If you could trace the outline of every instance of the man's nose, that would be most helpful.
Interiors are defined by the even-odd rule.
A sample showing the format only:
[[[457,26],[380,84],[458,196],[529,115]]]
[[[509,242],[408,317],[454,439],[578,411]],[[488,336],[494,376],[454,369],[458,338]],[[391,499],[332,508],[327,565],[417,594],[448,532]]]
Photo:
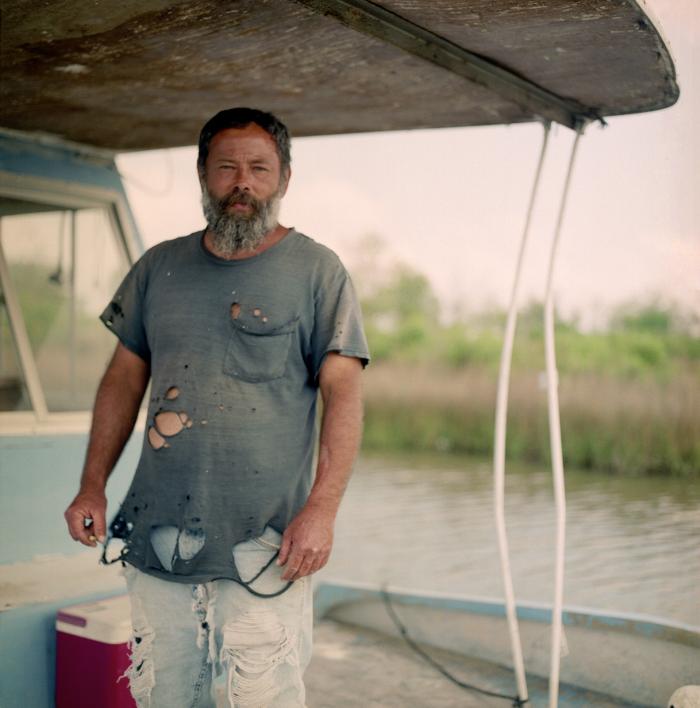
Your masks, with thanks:
[[[234,177],[234,182],[233,187],[242,191],[250,192],[251,186],[252,171],[247,166],[240,166],[235,170]]]

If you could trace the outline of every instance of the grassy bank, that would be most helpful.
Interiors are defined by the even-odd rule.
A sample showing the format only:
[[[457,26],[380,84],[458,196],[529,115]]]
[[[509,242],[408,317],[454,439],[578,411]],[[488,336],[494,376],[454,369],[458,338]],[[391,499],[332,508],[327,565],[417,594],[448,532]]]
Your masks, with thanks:
[[[700,476],[700,399],[697,376],[691,371],[674,375],[671,379],[633,378],[587,373],[562,375],[560,379],[561,422],[565,465],[635,476],[654,474],[683,477]],[[492,455],[497,373],[492,366],[455,368],[385,361],[369,367],[365,374],[365,422],[364,447],[368,450],[434,451],[486,455]],[[538,373],[516,370],[511,381],[507,443],[507,454],[510,458],[539,463],[549,463],[549,442],[545,392]]]
[[[557,318],[555,326],[564,460],[570,466],[618,474],[700,477],[700,317],[671,304],[652,300],[621,305],[594,331],[582,329],[576,317]],[[447,322],[427,277],[400,263],[392,269],[358,278],[364,287],[362,302],[373,363],[365,373],[366,407],[364,446],[367,450],[440,451],[488,456],[492,454],[497,375],[506,313],[496,310],[467,314],[454,313]],[[533,302],[520,310],[515,341],[510,391],[507,454],[512,459],[545,464],[549,462],[549,435],[545,392],[541,371],[544,367],[543,306]]]

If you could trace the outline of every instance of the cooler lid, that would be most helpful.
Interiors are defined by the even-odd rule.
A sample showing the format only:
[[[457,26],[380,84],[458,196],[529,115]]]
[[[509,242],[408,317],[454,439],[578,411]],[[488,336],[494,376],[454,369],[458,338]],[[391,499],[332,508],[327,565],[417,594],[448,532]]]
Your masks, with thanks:
[[[122,644],[128,642],[132,636],[131,613],[128,595],[124,594],[94,602],[84,603],[68,606],[59,610],[56,619],[56,631],[81,637],[108,644]]]

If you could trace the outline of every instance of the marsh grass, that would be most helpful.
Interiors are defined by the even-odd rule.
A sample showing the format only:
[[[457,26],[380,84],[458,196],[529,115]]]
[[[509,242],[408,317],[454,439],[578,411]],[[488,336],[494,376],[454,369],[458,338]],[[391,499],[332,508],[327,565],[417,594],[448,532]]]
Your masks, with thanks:
[[[561,375],[559,389],[563,450],[565,465],[627,475],[700,476],[700,394],[697,371],[689,368],[669,378],[626,378],[609,374],[585,373]],[[436,451],[487,456],[492,455],[497,373],[493,367],[463,367],[458,369],[435,365],[385,361],[369,367],[365,373],[365,422],[364,447],[368,450]],[[511,376],[507,440],[508,458],[543,463],[549,462],[549,438],[545,387],[542,373],[515,370]]]

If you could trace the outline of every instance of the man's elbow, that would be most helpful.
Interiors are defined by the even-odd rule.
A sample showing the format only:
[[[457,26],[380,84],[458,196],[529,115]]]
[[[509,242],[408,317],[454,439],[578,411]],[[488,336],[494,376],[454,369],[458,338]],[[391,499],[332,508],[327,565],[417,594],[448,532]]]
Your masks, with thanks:
[[[132,397],[138,397],[140,402],[147,387],[150,376],[150,367],[146,361],[120,343],[117,348],[106,370],[102,380],[101,387],[109,388],[120,387]]]
[[[325,399],[330,396],[357,397],[361,399],[362,393],[361,377],[362,369],[362,361],[356,357],[347,356],[333,352],[328,354],[321,368],[319,380],[321,392]]]

